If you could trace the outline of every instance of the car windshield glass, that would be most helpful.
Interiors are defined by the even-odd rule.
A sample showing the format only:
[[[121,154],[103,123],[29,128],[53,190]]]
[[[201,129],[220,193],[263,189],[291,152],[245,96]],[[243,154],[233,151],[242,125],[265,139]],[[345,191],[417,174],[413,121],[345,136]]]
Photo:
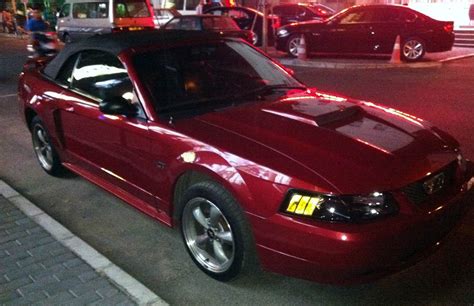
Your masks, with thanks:
[[[331,22],[339,19],[340,17],[345,15],[347,11],[351,9],[352,8],[347,8],[345,9],[344,9],[334,15],[330,16],[327,20],[326,18],[327,21],[331,21]]]
[[[234,21],[229,17],[205,17],[207,18],[203,18],[202,22],[204,30],[240,30],[240,29]]]
[[[253,98],[257,94],[265,94],[269,91],[288,88],[304,88],[304,85],[295,79],[281,67],[245,43],[234,41],[221,41],[216,42],[148,52],[136,55],[133,61],[140,78],[148,90],[159,113],[166,113],[190,110],[202,111],[234,104],[250,100],[245,98]]]
[[[145,0],[119,0],[114,3],[115,11],[115,18],[135,18],[150,17],[150,13]]]

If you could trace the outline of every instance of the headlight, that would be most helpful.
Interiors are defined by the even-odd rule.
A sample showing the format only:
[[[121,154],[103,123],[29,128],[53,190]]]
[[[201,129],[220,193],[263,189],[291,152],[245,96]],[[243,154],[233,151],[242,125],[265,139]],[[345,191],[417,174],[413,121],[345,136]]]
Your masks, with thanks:
[[[397,212],[398,208],[392,196],[386,193],[375,192],[368,195],[346,196],[336,196],[317,194],[311,194],[307,192],[291,191],[288,195],[281,209],[283,213],[316,219],[330,221],[351,222],[355,222],[374,219],[389,215]]]
[[[279,29],[276,34],[277,36],[281,37],[288,36],[289,34],[289,32],[285,29]]]

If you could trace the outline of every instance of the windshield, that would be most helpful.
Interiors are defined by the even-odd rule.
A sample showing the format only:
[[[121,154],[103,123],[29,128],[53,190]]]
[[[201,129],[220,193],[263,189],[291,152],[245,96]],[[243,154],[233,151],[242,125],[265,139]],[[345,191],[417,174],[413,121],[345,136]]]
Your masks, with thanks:
[[[115,18],[137,18],[150,17],[151,15],[145,0],[119,0],[114,3],[115,14]]]
[[[245,43],[234,41],[221,41],[217,42],[153,51],[136,55],[133,60],[136,69],[140,78],[148,90],[153,100],[157,112],[164,113],[204,109],[209,110],[227,105],[232,105],[242,102],[246,97],[254,98],[257,93],[261,93],[282,88],[304,88],[304,86],[278,65]]]

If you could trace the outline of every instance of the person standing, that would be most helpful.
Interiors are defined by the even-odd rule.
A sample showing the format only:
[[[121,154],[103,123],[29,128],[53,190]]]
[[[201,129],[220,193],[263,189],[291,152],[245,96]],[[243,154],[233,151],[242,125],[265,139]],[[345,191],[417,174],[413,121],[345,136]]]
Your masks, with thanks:
[[[200,0],[197,6],[196,7],[196,14],[199,15],[203,14],[203,12],[204,0]]]
[[[26,25],[26,30],[32,33],[37,32],[42,32],[47,30],[47,25],[43,19],[41,13],[40,9],[36,9],[32,11],[32,16],[28,21]]]

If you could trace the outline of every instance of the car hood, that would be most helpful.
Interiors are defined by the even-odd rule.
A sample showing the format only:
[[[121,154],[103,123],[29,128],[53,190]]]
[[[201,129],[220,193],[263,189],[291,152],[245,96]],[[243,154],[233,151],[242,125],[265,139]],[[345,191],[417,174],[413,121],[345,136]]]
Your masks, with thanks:
[[[423,120],[390,108],[386,108],[370,102],[349,100],[345,98],[308,90],[292,92],[269,101],[251,103],[203,115],[187,120],[186,127],[187,132],[197,139],[201,139],[225,152],[229,152],[266,168],[273,169],[285,175],[320,187],[328,192],[351,194],[389,190],[400,188],[437,170],[455,159],[454,149],[458,146],[457,142],[449,136],[437,130]],[[249,168],[234,161],[235,167]]]

